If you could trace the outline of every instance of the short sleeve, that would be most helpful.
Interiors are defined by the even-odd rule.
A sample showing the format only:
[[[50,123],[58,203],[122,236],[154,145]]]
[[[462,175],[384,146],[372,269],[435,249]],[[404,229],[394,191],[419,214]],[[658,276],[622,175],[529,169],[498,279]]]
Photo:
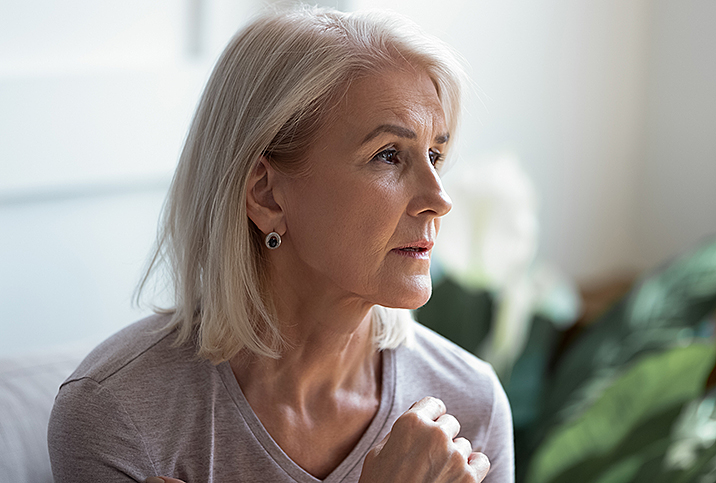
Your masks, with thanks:
[[[487,432],[487,440],[483,452],[487,455],[491,465],[489,472],[483,483],[513,483],[515,478],[514,473],[514,441],[513,426],[510,405],[504,390],[493,372],[493,404],[490,422]]]
[[[51,414],[48,429],[48,446],[55,483],[100,481],[104,483],[144,481],[148,476],[156,476],[155,470],[141,436],[127,413],[111,391],[88,377],[66,383],[61,387]]]

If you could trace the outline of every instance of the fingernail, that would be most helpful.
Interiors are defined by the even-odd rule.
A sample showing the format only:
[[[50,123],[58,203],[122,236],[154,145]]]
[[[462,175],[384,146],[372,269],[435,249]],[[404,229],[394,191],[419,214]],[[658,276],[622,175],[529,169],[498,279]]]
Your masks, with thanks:
[[[167,483],[162,478],[156,477],[150,477],[145,480],[145,483]]]

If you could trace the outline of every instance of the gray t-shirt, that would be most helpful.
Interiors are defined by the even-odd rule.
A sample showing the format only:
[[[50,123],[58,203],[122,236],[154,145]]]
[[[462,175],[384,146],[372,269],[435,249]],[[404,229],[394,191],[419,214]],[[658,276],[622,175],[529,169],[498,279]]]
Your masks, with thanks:
[[[315,483],[319,481],[293,462],[272,439],[248,404],[227,361],[216,366],[198,358],[193,344],[173,347],[174,333],[161,328],[169,321],[165,316],[152,316],[123,329],[96,348],[61,387],[52,412],[48,433],[49,450],[56,483],[97,481],[104,483],[142,481],[150,476],[172,476],[188,483],[287,482]],[[366,453],[389,432],[395,420],[416,401],[428,395],[440,398],[461,424],[461,434],[488,456],[492,466],[485,482],[510,483],[514,481],[512,424],[508,401],[491,367],[423,326],[414,323],[415,345],[384,351],[381,400],[378,411],[357,446],[323,482],[357,482]]]

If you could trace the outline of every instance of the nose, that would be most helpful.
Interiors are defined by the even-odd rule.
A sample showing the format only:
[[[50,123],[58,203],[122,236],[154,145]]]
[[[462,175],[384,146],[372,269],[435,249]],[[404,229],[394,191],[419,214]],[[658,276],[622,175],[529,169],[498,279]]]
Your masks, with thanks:
[[[444,188],[438,173],[429,162],[426,167],[422,162],[420,167],[416,169],[415,178],[414,194],[408,206],[408,213],[413,216],[427,215],[433,217],[441,217],[448,213],[452,207],[452,202]]]

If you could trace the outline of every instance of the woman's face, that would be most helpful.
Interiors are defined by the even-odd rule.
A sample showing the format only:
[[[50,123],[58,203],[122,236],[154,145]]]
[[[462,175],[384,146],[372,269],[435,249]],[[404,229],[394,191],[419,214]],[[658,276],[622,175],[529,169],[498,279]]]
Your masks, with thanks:
[[[429,269],[431,251],[439,226],[439,219],[451,209],[451,201],[444,191],[437,171],[449,136],[444,113],[432,82],[425,73],[397,68],[354,81],[331,120],[322,130],[307,156],[309,171],[304,177],[281,177],[277,201],[283,210],[286,224],[282,257],[284,274],[292,277],[299,288],[389,307],[416,308],[427,302],[431,292]]]

